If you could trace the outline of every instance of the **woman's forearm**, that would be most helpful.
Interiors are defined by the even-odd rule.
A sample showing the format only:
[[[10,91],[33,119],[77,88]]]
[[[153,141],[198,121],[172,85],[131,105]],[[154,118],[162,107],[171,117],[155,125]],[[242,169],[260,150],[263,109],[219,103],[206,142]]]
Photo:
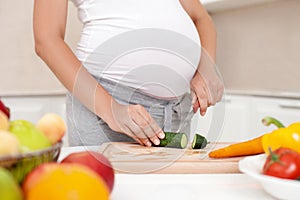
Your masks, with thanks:
[[[99,85],[97,81],[90,75],[77,58],[64,40],[66,26],[66,22],[68,6],[68,0],[34,0],[34,11],[33,22],[35,45],[35,49],[37,53],[48,66],[64,86],[80,101],[89,109],[106,121],[111,120],[112,117],[111,104],[113,100],[112,98],[103,87]]]
[[[69,48],[61,38],[54,38],[48,37],[44,39],[39,39],[39,33],[35,33],[35,49],[37,54],[48,66],[56,76],[69,91],[72,91],[75,81],[76,75],[81,65],[80,61],[77,59],[75,57]]]
[[[203,56],[204,54],[203,53],[207,53],[211,59],[215,64],[216,60],[216,51],[217,37],[217,33],[214,24],[209,15],[208,15],[203,18],[199,19],[195,21],[195,25],[198,31],[199,36],[201,41],[201,44],[205,52],[202,53]]]
[[[36,37],[36,52],[41,58],[49,67],[56,76],[65,87],[80,101],[88,108],[99,116],[105,121],[111,120],[111,115],[112,116],[110,107],[112,98],[107,92],[88,72],[82,65],[80,61],[78,60],[69,47],[60,37],[55,38],[55,37],[40,38],[37,32]]]

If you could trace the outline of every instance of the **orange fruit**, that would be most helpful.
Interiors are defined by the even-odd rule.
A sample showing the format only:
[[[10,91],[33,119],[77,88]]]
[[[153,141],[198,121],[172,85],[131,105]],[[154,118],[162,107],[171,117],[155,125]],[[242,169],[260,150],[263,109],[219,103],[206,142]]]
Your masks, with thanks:
[[[48,163],[40,166],[33,171],[28,176],[25,180],[23,185],[23,189],[25,196],[26,200],[83,200],[94,199],[109,200],[109,190],[106,184],[102,178],[96,173],[87,167],[79,164],[68,164],[66,163],[62,164]]]

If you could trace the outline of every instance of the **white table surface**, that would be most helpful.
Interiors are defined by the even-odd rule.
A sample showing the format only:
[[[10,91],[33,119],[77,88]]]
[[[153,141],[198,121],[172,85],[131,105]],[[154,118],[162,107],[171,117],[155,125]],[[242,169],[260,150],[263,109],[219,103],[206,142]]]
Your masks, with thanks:
[[[275,199],[266,193],[260,184],[251,178],[243,174],[116,174],[115,179],[115,183],[113,192],[111,196],[111,200],[186,200],[213,199],[248,200],[261,199],[266,200]],[[63,147],[59,159],[59,161],[72,152],[76,152],[86,150],[96,150],[100,147]]]

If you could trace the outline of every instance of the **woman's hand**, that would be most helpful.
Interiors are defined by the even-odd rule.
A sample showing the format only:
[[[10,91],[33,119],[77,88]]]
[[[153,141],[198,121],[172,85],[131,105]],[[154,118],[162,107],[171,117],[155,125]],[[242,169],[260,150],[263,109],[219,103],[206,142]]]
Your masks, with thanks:
[[[193,109],[194,113],[200,108],[200,113],[203,117],[206,112],[208,107],[214,105],[222,99],[223,94],[224,90],[224,86],[220,78],[217,73],[215,64],[208,55],[204,49],[202,49],[202,53],[199,67],[190,83]]]
[[[164,133],[158,125],[144,107],[140,105],[122,105],[113,100],[112,103],[112,113],[113,119],[108,122],[109,127],[114,131],[123,133],[129,136],[141,144],[141,145],[152,146],[151,140],[156,146],[160,143],[160,139],[162,139],[165,137]]]

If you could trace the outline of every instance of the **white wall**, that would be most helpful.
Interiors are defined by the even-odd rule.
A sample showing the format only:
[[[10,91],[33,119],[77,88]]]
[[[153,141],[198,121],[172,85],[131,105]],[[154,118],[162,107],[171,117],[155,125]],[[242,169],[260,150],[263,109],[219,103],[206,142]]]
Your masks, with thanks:
[[[266,94],[270,93],[278,95],[288,92],[300,94],[299,80],[300,74],[300,0],[284,0],[271,3],[233,10],[219,11],[212,14],[214,20],[218,31],[218,64],[225,81],[227,90],[232,92],[236,91],[246,93]],[[26,0],[18,1],[18,7],[15,1],[7,0],[0,0],[0,59],[0,72],[1,76],[0,87],[0,95],[13,94],[20,94],[63,93],[65,90],[48,68],[34,53],[34,46],[32,26],[33,0]],[[81,26],[77,19],[76,10],[71,2],[69,5],[69,14],[66,40],[74,50],[80,34]]]
[[[286,93],[297,93],[300,97],[300,84],[299,80],[300,74],[300,0],[285,0],[256,6],[214,13],[212,15],[218,31],[218,64],[225,81],[226,88],[231,91],[236,90],[245,93],[279,95]]]
[[[34,46],[32,25],[33,11],[33,0],[22,0],[18,1],[6,0],[0,0],[0,62],[0,72],[1,76],[0,87],[0,95],[30,94],[61,93],[65,91],[63,87],[44,63],[36,55],[34,51]],[[67,36],[66,39],[72,48],[75,49],[80,32],[80,26],[77,19],[77,15],[74,9],[70,9],[68,20]],[[70,3],[70,8],[73,8],[73,4]]]

